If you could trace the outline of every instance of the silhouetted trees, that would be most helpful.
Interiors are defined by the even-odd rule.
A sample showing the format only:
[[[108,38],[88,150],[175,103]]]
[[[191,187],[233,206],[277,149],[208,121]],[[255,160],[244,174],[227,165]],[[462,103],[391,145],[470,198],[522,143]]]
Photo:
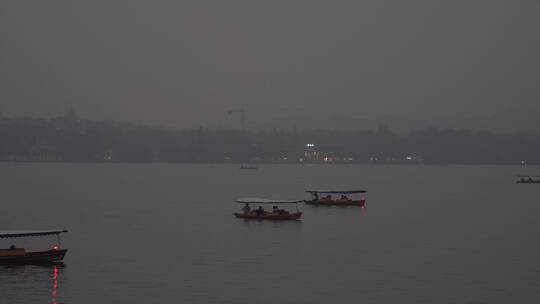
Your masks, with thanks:
[[[518,164],[523,160],[529,163],[540,163],[540,134],[536,132],[525,132],[509,134],[496,134],[486,130],[479,131],[429,128],[415,131],[405,135],[398,135],[382,124],[375,130],[275,130],[243,131],[214,128],[198,128],[187,130],[174,130],[108,121],[79,120],[75,115],[66,116],[48,120],[27,117],[17,118],[0,117],[0,160],[9,161],[136,162],[286,162],[324,162],[337,163],[346,162],[369,163],[423,163],[460,164]]]

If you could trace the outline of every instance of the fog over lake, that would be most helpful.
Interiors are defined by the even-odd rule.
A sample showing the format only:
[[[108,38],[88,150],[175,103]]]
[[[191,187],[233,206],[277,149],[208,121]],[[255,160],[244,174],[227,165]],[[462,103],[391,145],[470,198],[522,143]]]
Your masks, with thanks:
[[[335,1],[309,0],[206,0],[30,1],[2,1],[0,20],[0,303],[20,304],[33,303],[240,303],[540,303],[539,195],[540,191],[540,34],[540,2],[496,0],[464,1],[391,0]],[[339,190],[343,192],[319,192],[313,200],[305,191],[312,189]],[[239,197],[249,197],[250,206],[235,202]]]
[[[538,84],[540,41],[538,34],[540,5],[534,1],[509,2],[504,0],[458,1],[300,1],[152,1],[133,0],[77,2],[10,1],[3,4],[0,14],[1,39],[0,78],[0,112],[13,116],[27,115],[53,117],[73,106],[81,116],[91,119],[110,119],[149,124],[181,127],[206,126],[238,126],[237,117],[226,113],[245,104],[248,110],[248,123],[253,127],[286,127],[361,128],[373,127],[380,122],[407,129],[430,126],[499,129],[540,129],[536,118],[540,114]]]

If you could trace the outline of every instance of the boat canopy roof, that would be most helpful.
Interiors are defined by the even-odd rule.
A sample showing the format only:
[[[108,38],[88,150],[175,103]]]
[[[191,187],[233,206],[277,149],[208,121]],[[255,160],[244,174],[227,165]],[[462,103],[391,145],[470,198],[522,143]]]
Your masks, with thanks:
[[[525,175],[519,175],[516,177],[523,178],[530,177],[539,178],[540,176]]]
[[[299,203],[304,201],[302,200],[278,200],[272,199],[256,198],[252,198],[246,197],[248,198],[240,198],[235,201],[238,203],[243,203],[264,204],[286,204]]]
[[[0,238],[11,238],[26,237],[45,236],[54,235],[58,235],[62,233],[69,232],[66,230],[60,229],[62,230],[8,230],[4,231],[0,230]]]
[[[316,193],[333,194],[350,194],[361,193],[365,193],[368,191],[364,190],[347,190],[343,191],[331,190],[307,190],[306,193],[310,193],[312,194]]]

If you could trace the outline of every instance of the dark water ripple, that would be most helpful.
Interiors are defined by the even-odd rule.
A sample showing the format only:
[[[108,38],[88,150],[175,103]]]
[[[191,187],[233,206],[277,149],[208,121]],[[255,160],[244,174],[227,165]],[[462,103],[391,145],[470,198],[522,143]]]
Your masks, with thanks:
[[[540,167],[479,166],[261,166],[259,170],[240,170],[234,165],[185,165],[87,164],[20,164],[2,163],[0,167],[0,229],[65,228],[70,230],[63,240],[69,251],[64,265],[0,267],[0,303],[265,303],[501,303],[535,303],[540,301],[540,246],[536,236],[540,229],[540,186],[514,184],[516,174],[540,174]],[[231,214],[239,207],[231,201],[240,196],[264,196],[282,198],[303,198],[303,190],[308,187],[365,187],[369,192],[367,209],[300,206],[305,216],[299,223],[250,222],[234,219]],[[27,248],[49,246],[54,238],[20,243]],[[0,246],[7,247],[11,241],[0,241]]]

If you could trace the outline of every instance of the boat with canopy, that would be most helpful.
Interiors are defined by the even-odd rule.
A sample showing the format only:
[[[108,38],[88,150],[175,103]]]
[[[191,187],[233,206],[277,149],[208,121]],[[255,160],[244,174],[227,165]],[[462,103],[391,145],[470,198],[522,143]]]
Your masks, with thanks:
[[[298,209],[298,203],[304,202],[301,200],[281,200],[258,198],[241,198],[236,200],[237,203],[245,204],[241,213],[234,213],[234,217],[249,220],[253,219],[260,220],[266,219],[267,220],[299,220],[302,214]],[[296,204],[296,211],[290,211],[277,207],[283,204]],[[272,210],[267,210],[262,206],[273,205]],[[250,205],[255,205],[259,207],[256,209],[252,209]]]
[[[311,200],[306,200],[305,203],[312,205],[337,206],[356,206],[365,207],[366,201],[366,190],[346,190],[342,191],[332,190],[309,190],[304,192],[311,194],[312,198]],[[336,194],[338,196],[335,199]]]
[[[540,184],[540,176],[539,176],[520,175],[519,174],[517,181],[516,181],[517,183],[528,184]]]
[[[12,244],[9,248],[4,249],[0,249],[0,264],[32,264],[49,263],[62,261],[68,249],[61,249],[60,234],[68,232],[69,231],[61,229],[63,230],[18,230],[0,231],[0,239],[22,238],[29,237],[57,236],[57,243],[52,248],[52,249],[40,251],[27,251],[23,248],[19,248]]]

